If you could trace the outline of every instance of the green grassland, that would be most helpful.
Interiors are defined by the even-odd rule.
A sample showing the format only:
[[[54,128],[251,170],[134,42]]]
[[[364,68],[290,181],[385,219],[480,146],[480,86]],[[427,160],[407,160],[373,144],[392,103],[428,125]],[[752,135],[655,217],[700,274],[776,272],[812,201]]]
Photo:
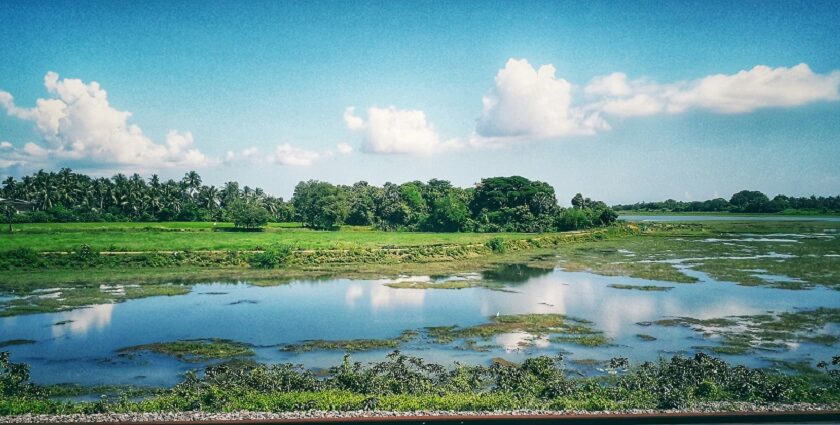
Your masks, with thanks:
[[[96,251],[108,252],[185,251],[239,251],[262,250],[275,245],[287,245],[302,249],[375,248],[449,244],[453,245],[472,244],[482,244],[493,238],[512,239],[524,239],[534,235],[518,233],[491,234],[485,233],[435,233],[413,232],[385,232],[362,226],[344,226],[341,231],[317,231],[303,228],[294,223],[272,223],[262,231],[254,232],[235,231],[231,223],[168,222],[164,223],[71,223],[21,224],[15,225],[13,234],[0,233],[0,251],[27,248],[40,252],[70,252],[84,244]]]

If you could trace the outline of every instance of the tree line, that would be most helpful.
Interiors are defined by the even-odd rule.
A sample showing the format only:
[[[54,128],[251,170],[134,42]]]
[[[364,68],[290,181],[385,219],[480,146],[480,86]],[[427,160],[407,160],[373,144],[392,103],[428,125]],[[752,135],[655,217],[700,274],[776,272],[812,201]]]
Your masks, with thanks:
[[[794,197],[779,194],[771,199],[766,195],[759,191],[742,190],[732,195],[731,199],[718,198],[709,200],[687,202],[670,199],[659,202],[641,202],[633,204],[613,205],[614,210],[624,211],[679,212],[720,212],[753,213],[809,212],[814,213],[840,213],[840,196],[827,196]]]
[[[190,171],[180,180],[163,180],[156,174],[147,179],[137,174],[129,176],[118,174],[110,178],[86,176],[65,168],[57,172],[40,171],[20,179],[9,177],[3,181],[1,194],[11,218],[17,222],[176,221],[233,221],[238,227],[255,228],[270,222],[299,222],[312,229],[333,230],[343,225],[372,226],[384,230],[451,232],[539,232],[579,229],[610,224],[616,220],[617,214],[603,202],[575,195],[570,209],[558,205],[554,188],[549,184],[517,176],[484,178],[473,187],[459,188],[444,180],[414,181],[401,184],[387,183],[377,186],[361,181],[349,186],[313,180],[299,182],[290,201],[268,195],[261,189],[228,182],[220,187],[204,185],[198,172]],[[23,203],[27,208],[12,207]]]

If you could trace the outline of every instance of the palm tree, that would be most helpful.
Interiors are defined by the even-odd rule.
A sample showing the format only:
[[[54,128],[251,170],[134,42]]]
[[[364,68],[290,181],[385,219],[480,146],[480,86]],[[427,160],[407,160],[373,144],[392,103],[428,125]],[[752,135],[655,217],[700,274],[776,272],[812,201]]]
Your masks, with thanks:
[[[188,189],[189,197],[192,198],[197,190],[201,187],[202,181],[201,177],[196,171],[191,171],[186,173],[182,181],[185,187]]]

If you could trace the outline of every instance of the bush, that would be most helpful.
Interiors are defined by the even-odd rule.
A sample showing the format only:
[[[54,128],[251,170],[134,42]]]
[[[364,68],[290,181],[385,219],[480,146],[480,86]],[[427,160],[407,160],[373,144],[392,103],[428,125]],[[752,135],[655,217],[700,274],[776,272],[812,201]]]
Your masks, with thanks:
[[[268,249],[260,253],[253,254],[248,260],[248,262],[252,267],[268,269],[279,267],[277,266],[287,263],[292,252],[291,247],[287,246],[280,246],[274,248]]]
[[[30,382],[29,366],[21,363],[11,363],[9,352],[0,352],[0,394],[4,397],[13,397],[28,398],[43,397],[45,394],[43,390]]]
[[[486,242],[486,246],[496,253],[505,253],[506,249],[504,238],[496,237],[491,239]]]

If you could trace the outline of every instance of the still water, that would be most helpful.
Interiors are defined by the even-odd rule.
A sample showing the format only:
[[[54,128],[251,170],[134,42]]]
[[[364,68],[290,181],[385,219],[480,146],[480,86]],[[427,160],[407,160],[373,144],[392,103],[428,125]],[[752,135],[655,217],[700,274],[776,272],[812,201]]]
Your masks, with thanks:
[[[748,221],[773,222],[802,221],[833,222],[840,222],[840,217],[834,216],[788,216],[772,215],[758,216],[736,215],[647,215],[619,215],[620,220],[639,222],[649,221],[664,222],[685,222],[708,221]]]
[[[840,306],[840,298],[835,291],[821,287],[799,291],[747,286],[715,281],[700,272],[688,271],[702,280],[696,284],[679,284],[624,277],[606,277],[589,273],[510,266],[485,277],[503,282],[506,292],[484,288],[452,289],[394,289],[384,285],[389,280],[302,280],[269,287],[254,286],[246,282],[197,284],[188,295],[139,299],[116,304],[106,304],[65,312],[0,318],[0,340],[31,339],[37,343],[2,348],[12,352],[12,360],[31,364],[34,382],[43,383],[171,385],[179,381],[183,372],[203,366],[160,355],[119,356],[116,351],[122,347],[156,342],[200,338],[223,338],[252,344],[259,362],[292,362],[315,368],[339,364],[344,353],[335,351],[300,353],[284,352],[278,347],[311,339],[393,338],[405,330],[448,325],[470,326],[485,323],[496,314],[559,313],[590,320],[611,339],[611,346],[589,347],[538,340],[528,348],[519,344],[532,335],[510,334],[496,336],[491,342],[497,347],[485,352],[465,350],[457,343],[440,345],[421,337],[401,347],[404,352],[448,365],[454,361],[487,364],[496,356],[516,362],[530,355],[565,353],[568,360],[605,360],[615,356],[630,357],[631,361],[652,360],[681,352],[693,353],[696,345],[710,345],[688,327],[644,326],[637,323],[682,315],[699,319]],[[833,347],[803,342],[786,351],[722,357],[749,365],[767,365],[768,358],[821,360],[837,353]],[[666,293],[610,289],[610,284],[656,284],[675,287]],[[352,354],[357,361],[382,360],[389,349]],[[641,341],[636,334],[655,335],[655,341]]]

